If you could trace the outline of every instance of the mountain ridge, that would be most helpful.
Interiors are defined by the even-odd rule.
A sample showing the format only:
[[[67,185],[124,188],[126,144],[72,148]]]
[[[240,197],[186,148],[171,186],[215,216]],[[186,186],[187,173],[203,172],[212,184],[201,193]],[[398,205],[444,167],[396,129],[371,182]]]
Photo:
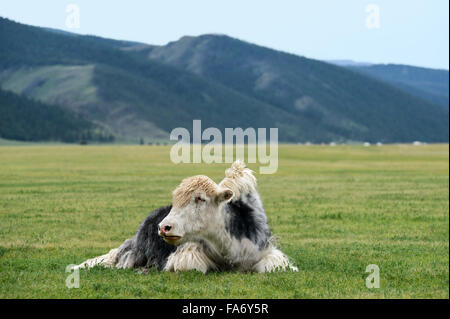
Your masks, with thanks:
[[[328,64],[324,62],[273,50],[269,48],[261,47],[225,36],[204,35],[197,37],[183,37],[178,41],[172,42],[165,46],[156,48],[150,52],[149,58],[196,73],[242,91],[268,103],[293,111],[293,107],[299,109],[305,109],[302,115],[317,118],[327,112],[335,130],[343,129],[335,121],[344,121],[346,126],[351,125],[359,109],[349,104],[364,104],[360,101],[355,101],[356,94],[352,91],[347,103],[342,104],[340,110],[334,110],[329,106],[333,104],[332,98],[337,96],[337,101],[341,101],[346,98],[341,92],[348,95],[352,88],[345,87],[341,84],[350,81],[351,85],[361,90],[365,89],[358,84],[358,80],[383,94],[397,97],[409,112],[413,104],[416,111],[420,111],[421,105],[429,110],[434,109],[439,112],[434,105],[423,101],[417,101],[410,95],[396,88],[380,83],[379,79],[360,77],[340,67]],[[352,117],[340,118],[345,108],[350,108],[350,113],[354,113]],[[365,91],[365,95],[370,95],[370,101],[376,101],[378,96]],[[390,109],[385,107],[384,111],[388,113],[396,107],[391,103]],[[359,114],[356,124],[363,121],[364,114]],[[382,136],[384,127],[378,127],[377,135]],[[373,140],[375,137],[366,136],[365,138]],[[389,116],[382,121],[390,121]],[[414,121],[419,124],[419,118]],[[426,113],[421,115],[426,118]],[[312,80],[316,82],[311,85]],[[363,136],[363,132],[358,133]],[[393,127],[397,124],[392,123]]]
[[[76,112],[114,132],[119,141],[135,141],[143,137],[148,140],[167,139],[171,129],[179,126],[191,129],[193,119],[201,119],[204,127],[212,126],[222,130],[226,127],[279,127],[280,142],[362,141],[403,142],[417,140],[448,141],[448,110],[438,109],[435,104],[417,99],[401,90],[369,76],[324,62],[277,51],[222,35],[187,36],[177,41],[173,41],[164,46],[156,46],[127,41],[80,35],[74,36],[25,25],[0,18],[0,37],[4,46],[0,53],[0,87],[46,103],[57,102],[63,107]]]
[[[433,69],[421,67],[399,64],[374,64],[367,66],[362,65],[356,66],[348,66],[348,68],[390,84],[402,90],[427,101],[441,105],[448,108],[449,106],[449,71],[444,69]]]

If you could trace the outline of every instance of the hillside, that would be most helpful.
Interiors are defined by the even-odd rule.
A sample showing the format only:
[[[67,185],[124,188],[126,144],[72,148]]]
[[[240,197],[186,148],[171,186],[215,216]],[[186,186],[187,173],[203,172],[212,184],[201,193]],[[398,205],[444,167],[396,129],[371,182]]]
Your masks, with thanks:
[[[22,141],[50,141],[73,142],[89,141],[106,142],[111,142],[114,138],[92,123],[75,114],[54,105],[49,105],[31,100],[27,98],[4,90],[0,90],[0,138],[12,139]]]
[[[348,66],[349,68],[362,73],[386,82],[411,94],[433,103],[439,104],[447,108],[449,107],[449,70],[444,70],[430,69],[405,65],[386,64],[368,65],[358,65]]]
[[[119,41],[91,36],[83,36],[20,24],[0,17],[0,38],[3,46],[0,52],[0,87],[46,104],[56,104],[92,122],[113,133],[118,141],[167,140],[171,129],[178,127],[191,128],[193,119],[201,119],[203,128],[216,127],[222,130],[227,127],[278,127],[280,140],[286,142],[372,141],[393,142],[407,142],[418,140],[431,142],[448,141],[448,110],[417,98],[391,86],[350,70],[321,62],[264,48],[224,36],[185,37],[165,46],[154,46],[125,41]]]
[[[121,49],[122,45],[116,41],[88,36],[74,36],[16,23],[5,19],[0,19],[0,36],[5,49],[0,52],[0,84],[2,88],[45,102],[55,102],[92,120],[100,122],[113,131],[120,140],[136,141],[141,137],[148,139],[167,139],[172,128],[181,127],[191,128],[193,119],[201,119],[205,127],[212,126],[222,129],[226,127],[250,126],[257,127],[280,127],[280,139],[294,141],[300,134],[300,129],[296,127],[289,114],[278,110],[272,106],[217,83],[188,72],[152,61]],[[125,47],[126,42],[121,42]]]
[[[382,141],[409,141],[417,139],[431,141],[441,141],[448,140],[448,110],[444,110],[437,105],[420,100],[389,85],[337,66],[322,62],[268,49],[225,36],[207,35],[198,37],[186,37],[162,47],[154,48],[149,55],[150,59],[178,67],[214,80],[292,114],[299,126],[306,132],[314,132],[314,137],[325,131],[339,139]]]

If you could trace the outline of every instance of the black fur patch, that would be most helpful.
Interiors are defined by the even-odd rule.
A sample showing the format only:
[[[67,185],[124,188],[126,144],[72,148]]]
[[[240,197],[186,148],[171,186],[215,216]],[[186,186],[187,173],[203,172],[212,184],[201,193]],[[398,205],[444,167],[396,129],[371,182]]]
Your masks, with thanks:
[[[226,207],[226,209],[230,216],[229,224],[227,226],[227,231],[234,237],[238,239],[247,238],[261,248],[265,247],[270,236],[270,230],[266,222],[262,220],[265,216],[265,211],[258,212],[241,199],[229,202]],[[247,201],[251,203],[252,199],[247,195]],[[258,216],[258,214],[264,214],[264,216]]]
[[[176,250],[176,246],[166,243],[158,234],[158,225],[169,213],[172,207],[171,205],[169,206],[159,208],[150,213],[141,225],[133,238],[123,243],[119,252],[118,259],[131,255],[131,260],[135,260],[133,267],[155,267],[159,270],[163,269],[170,254]]]

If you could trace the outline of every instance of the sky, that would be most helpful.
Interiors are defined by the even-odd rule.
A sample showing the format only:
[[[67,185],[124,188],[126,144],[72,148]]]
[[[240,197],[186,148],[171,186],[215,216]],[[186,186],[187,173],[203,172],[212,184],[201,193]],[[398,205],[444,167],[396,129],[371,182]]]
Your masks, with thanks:
[[[10,1],[0,0],[0,16],[22,23],[65,30],[82,34],[89,34],[115,39],[128,40],[160,45],[176,40],[185,35],[197,35],[213,33],[224,34],[260,45],[320,60],[350,60],[375,63],[394,63],[444,69],[449,69],[449,0],[375,0],[371,1],[355,0],[336,1],[332,0],[244,0],[162,0],[94,1],[75,0],[71,1],[51,0],[30,1],[18,0]]]

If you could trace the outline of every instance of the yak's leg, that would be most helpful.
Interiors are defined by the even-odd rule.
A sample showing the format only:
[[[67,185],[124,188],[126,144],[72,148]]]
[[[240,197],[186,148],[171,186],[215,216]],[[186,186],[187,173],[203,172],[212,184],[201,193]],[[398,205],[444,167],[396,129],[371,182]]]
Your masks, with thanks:
[[[213,270],[217,268],[214,262],[205,254],[204,250],[200,244],[194,243],[187,243],[178,247],[176,251],[169,256],[166,264],[164,268],[165,271],[181,271],[196,270],[205,273],[209,270]]]
[[[113,267],[122,268],[132,268],[134,265],[134,256],[132,252],[133,239],[127,239],[119,248],[111,249],[108,254],[107,254],[90,259],[75,267],[79,269],[84,268],[91,268],[95,266],[100,265],[109,268]]]
[[[105,267],[112,267],[115,265],[117,258],[118,248],[114,248],[116,249],[111,249],[107,254],[93,258],[89,259],[77,266],[74,267],[78,269],[87,268],[91,268],[98,265],[101,265]]]
[[[285,271],[290,270],[294,271],[298,271],[298,268],[293,265],[285,254],[275,247],[271,246],[272,247],[268,247],[265,253],[259,262],[254,265],[253,269],[257,272],[263,273],[264,272]]]

